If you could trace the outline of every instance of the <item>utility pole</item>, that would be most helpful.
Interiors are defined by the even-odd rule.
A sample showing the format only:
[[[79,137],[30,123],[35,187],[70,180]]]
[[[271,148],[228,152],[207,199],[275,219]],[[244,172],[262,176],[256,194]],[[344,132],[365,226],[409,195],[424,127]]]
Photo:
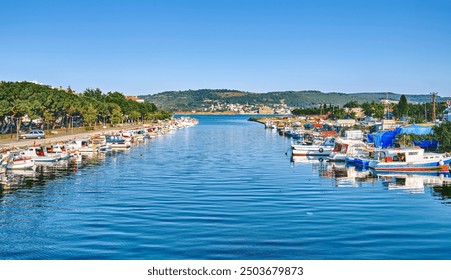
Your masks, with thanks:
[[[385,106],[386,114],[386,119],[390,118],[389,117],[389,103],[388,96],[388,92],[386,92],[386,102]]]
[[[436,120],[436,100],[437,92],[433,92],[431,93],[432,97],[432,104],[433,108],[432,115],[432,121],[435,122]]]
[[[427,102],[424,103],[425,107],[424,118],[425,116],[424,122],[427,122]]]

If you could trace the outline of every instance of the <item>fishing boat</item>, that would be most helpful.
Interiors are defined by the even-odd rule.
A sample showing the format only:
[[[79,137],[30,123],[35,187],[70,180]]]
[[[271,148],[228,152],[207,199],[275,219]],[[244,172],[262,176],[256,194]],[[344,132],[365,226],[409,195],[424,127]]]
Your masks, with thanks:
[[[106,142],[111,148],[112,149],[127,149],[131,147],[131,145],[130,141],[119,135],[111,135],[106,138]]]
[[[59,157],[59,159],[64,160],[69,158],[70,157],[70,153],[69,153],[64,145],[56,144],[54,144],[47,148],[47,153]]]
[[[106,152],[111,151],[111,143],[107,143],[105,135],[95,135],[95,136],[91,138],[92,147],[96,149],[100,152]]]
[[[53,154],[48,154],[45,147],[30,147],[21,151],[20,154],[25,157],[29,157],[32,159],[37,163],[44,162],[55,162],[59,160],[61,160],[60,159],[59,155]]]
[[[91,142],[89,138],[85,138],[87,139],[75,140],[71,141],[67,143],[67,148],[70,150],[77,151],[83,153],[92,153],[97,152],[97,148],[92,146]]]
[[[7,169],[12,170],[17,170],[32,169],[35,164],[35,162],[30,158],[32,157],[28,157],[21,155],[21,151],[13,151],[8,154],[2,161],[2,166]]]
[[[291,145],[292,151],[292,156],[329,156],[334,148],[335,144],[335,138],[333,137],[327,137],[322,143],[318,144],[310,144],[312,145],[304,144],[293,144]]]
[[[369,162],[368,167],[379,172],[442,172],[449,171],[449,165],[451,161],[451,155],[447,154],[429,153],[425,153],[424,149],[418,148],[395,148],[391,149],[385,149],[375,150],[374,159]]]
[[[335,144],[334,148],[332,152],[328,157],[328,161],[337,162],[345,162],[347,156],[355,156],[362,152],[360,151],[365,148],[366,148],[366,144],[362,141],[360,140],[342,139],[338,139]]]

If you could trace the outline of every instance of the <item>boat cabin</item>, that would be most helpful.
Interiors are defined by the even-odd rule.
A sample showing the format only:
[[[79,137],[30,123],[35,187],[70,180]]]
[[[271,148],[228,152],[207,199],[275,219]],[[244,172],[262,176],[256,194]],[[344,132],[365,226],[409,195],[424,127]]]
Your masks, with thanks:
[[[424,150],[419,148],[407,148],[403,149],[395,148],[396,149],[391,149],[375,150],[375,159],[379,160],[382,162],[418,162],[424,160],[430,156],[424,157]],[[432,159],[435,155],[431,155]]]

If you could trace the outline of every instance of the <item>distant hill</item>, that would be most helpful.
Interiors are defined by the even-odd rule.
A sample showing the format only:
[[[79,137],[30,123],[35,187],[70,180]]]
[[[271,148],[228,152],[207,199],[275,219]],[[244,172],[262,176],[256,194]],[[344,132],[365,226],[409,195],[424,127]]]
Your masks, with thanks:
[[[259,105],[260,104],[268,106],[269,105],[285,103],[288,107],[312,107],[319,104],[333,104],[342,106],[350,101],[356,101],[359,103],[377,101],[387,98],[387,93],[383,92],[363,93],[348,93],[350,94],[336,92],[324,93],[325,92],[311,90],[307,91],[288,91],[261,93],[246,92],[237,90],[223,89],[198,89],[200,90],[169,91],[151,95],[140,96],[140,98],[155,104],[160,108],[167,109],[174,111],[181,111],[202,110],[212,105],[218,103]],[[431,102],[431,98],[430,94],[413,95],[405,94],[407,98],[408,102],[414,103]],[[388,98],[392,100],[399,100],[402,94],[393,93],[389,92]],[[446,98],[437,97],[437,102],[446,101]]]

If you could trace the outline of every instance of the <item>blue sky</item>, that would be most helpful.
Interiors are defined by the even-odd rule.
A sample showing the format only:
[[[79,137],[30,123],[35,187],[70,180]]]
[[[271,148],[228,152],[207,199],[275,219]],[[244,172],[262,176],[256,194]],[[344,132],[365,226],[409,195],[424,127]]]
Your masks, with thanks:
[[[261,92],[284,90],[313,90],[347,92],[393,92],[414,94],[436,92],[441,96],[451,96],[451,1],[402,1],[398,0],[380,1],[271,0],[165,1],[82,1],[22,1],[18,0],[0,4],[0,81],[35,80],[56,86],[71,87],[79,92],[87,88],[99,88],[106,92],[116,90],[128,95],[156,93],[161,91],[209,88],[222,88]]]

